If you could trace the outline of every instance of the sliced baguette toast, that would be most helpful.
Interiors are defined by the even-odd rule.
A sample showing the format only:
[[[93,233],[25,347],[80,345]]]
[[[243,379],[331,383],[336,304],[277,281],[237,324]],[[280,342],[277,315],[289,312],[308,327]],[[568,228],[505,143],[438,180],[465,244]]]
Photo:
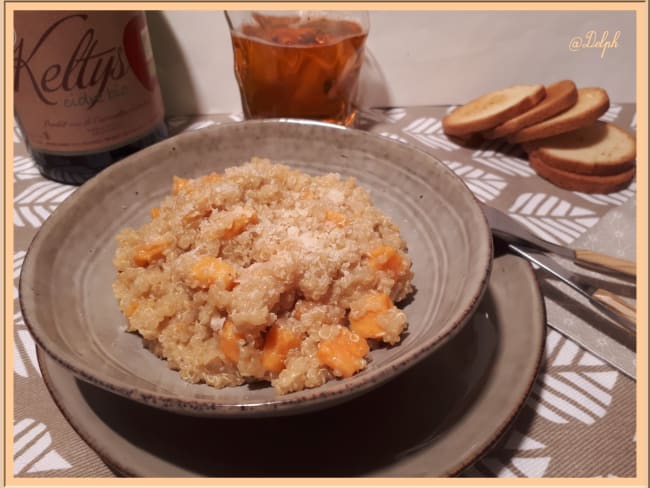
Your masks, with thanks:
[[[548,138],[523,144],[524,150],[540,159],[548,166],[561,170],[588,175],[608,175],[617,174],[629,169],[635,164],[636,152],[636,143],[634,137],[613,124],[602,121],[598,121],[590,125],[573,131]]]
[[[531,166],[539,175],[558,187],[568,190],[586,193],[613,193],[624,189],[630,184],[634,177],[635,173],[635,166],[620,173],[612,175],[585,175],[557,169],[546,164],[532,152],[529,156],[529,161]]]
[[[578,98],[576,103],[569,109],[553,117],[533,125],[524,128],[512,134],[507,138],[510,143],[519,143],[546,138],[559,134],[572,131],[591,124],[607,111],[609,107],[609,98],[606,91],[601,88],[595,87],[578,89]]]
[[[463,136],[490,129],[530,109],[542,100],[545,96],[545,89],[543,85],[517,85],[508,88],[488,93],[477,98],[455,109],[442,120],[443,129],[446,134],[456,136]]]
[[[569,80],[562,80],[546,87],[546,96],[541,102],[522,114],[513,118],[490,130],[483,132],[482,135],[487,139],[494,139],[507,136],[527,127],[543,121],[556,115],[574,106],[577,101],[578,95],[577,87],[573,81]]]

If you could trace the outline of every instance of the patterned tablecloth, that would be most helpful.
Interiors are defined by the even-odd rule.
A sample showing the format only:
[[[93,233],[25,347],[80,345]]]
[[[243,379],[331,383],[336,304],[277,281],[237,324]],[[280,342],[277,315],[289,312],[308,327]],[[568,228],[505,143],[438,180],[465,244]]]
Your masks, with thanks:
[[[512,427],[498,444],[482,459],[463,473],[467,476],[530,477],[634,477],[636,472],[636,382],[549,326],[547,333],[545,360],[530,397]],[[442,133],[440,120],[451,107],[410,107],[366,112],[359,122],[363,128],[389,138],[414,145],[435,155],[462,178],[479,199],[507,212],[547,239],[569,245],[579,243],[586,247],[633,259],[635,236],[635,184],[620,192],[608,195],[591,195],[561,190],[538,177],[528,165],[520,147],[493,141],[476,148],[459,147]],[[26,150],[20,134],[16,132],[14,140],[14,402],[14,477],[106,477],[114,474],[73,430],[57,409],[44,385],[37,362],[35,344],[21,317],[17,286],[22,262],[29,244],[39,227],[61,202],[75,191],[75,187],[55,183],[42,178]],[[579,325],[585,319],[572,314],[562,302],[562,292],[552,293],[552,283],[543,283],[549,324]],[[240,114],[169,119],[171,134],[200,129],[219,123],[242,120]],[[613,104],[603,118],[631,131],[636,131],[636,106]],[[634,354],[624,349],[623,359],[634,366]],[[620,347],[601,338],[595,341],[602,347]]]

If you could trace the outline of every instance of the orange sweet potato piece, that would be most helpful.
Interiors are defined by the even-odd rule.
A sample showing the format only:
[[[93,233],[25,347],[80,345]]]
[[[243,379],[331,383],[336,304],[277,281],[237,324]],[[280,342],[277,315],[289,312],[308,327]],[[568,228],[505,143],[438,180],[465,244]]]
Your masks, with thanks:
[[[348,222],[348,220],[346,216],[341,213],[333,211],[328,210],[325,216],[326,220],[327,220],[334,223],[338,226],[341,227],[345,226]]]
[[[134,257],[134,263],[138,266],[146,266],[155,260],[159,259],[163,256],[163,252],[166,248],[168,244],[167,242],[153,242],[155,243],[141,244],[136,250]]]
[[[240,341],[243,337],[243,336],[235,332],[233,323],[228,319],[226,319],[221,329],[218,333],[219,342],[219,346],[226,358],[235,363],[239,360],[240,348]]]
[[[160,210],[158,207],[154,207],[150,209],[151,218],[154,219],[160,216]]]
[[[277,374],[285,367],[285,363],[288,352],[292,349],[300,346],[301,341],[299,336],[288,329],[281,327],[276,324],[271,327],[266,336],[263,348],[262,357],[262,362],[264,369],[272,373]]]
[[[369,254],[369,265],[375,269],[383,271],[389,271],[397,275],[404,267],[404,263],[402,258],[396,249],[390,246],[381,245],[371,250]]]
[[[212,208],[209,207],[207,198],[205,198],[193,206],[192,210],[190,211],[182,217],[182,222],[187,225],[192,225],[196,223],[201,219],[209,217],[212,212]]]
[[[218,182],[222,177],[222,175],[218,173],[214,172],[211,173],[203,176],[199,179],[199,180],[201,184],[209,184]]]
[[[137,301],[133,301],[129,303],[129,304],[126,308],[124,314],[125,312],[126,317],[130,317],[134,314],[138,307],[138,303]]]
[[[385,333],[378,320],[379,316],[394,306],[392,301],[388,295],[378,292],[371,292],[352,304],[349,320],[351,330],[366,339],[370,338],[377,339],[382,337]]]
[[[231,239],[242,233],[248,225],[255,224],[259,221],[257,215],[254,211],[248,212],[250,213],[240,215],[234,218],[232,223],[230,227],[224,231],[220,237],[223,239]]]
[[[190,181],[188,179],[175,176],[173,176],[172,183],[172,193],[173,195],[177,195],[184,189],[189,185]]]
[[[192,265],[191,272],[192,278],[202,287],[207,288],[211,285],[219,281],[221,282],[226,290],[232,290],[235,284],[234,280],[236,274],[234,268],[229,262],[217,257],[209,256],[202,256]]]
[[[365,339],[345,328],[341,328],[335,338],[322,340],[318,347],[317,356],[320,362],[324,365],[332,369],[335,375],[346,378],[351,376],[356,372],[363,368],[365,363],[363,359],[369,352],[369,347]]]

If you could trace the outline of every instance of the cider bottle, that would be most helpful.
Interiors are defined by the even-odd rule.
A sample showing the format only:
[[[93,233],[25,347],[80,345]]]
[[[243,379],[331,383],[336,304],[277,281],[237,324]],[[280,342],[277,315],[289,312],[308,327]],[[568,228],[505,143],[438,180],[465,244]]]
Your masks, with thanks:
[[[166,137],[167,129],[164,120],[164,110],[145,16],[143,11],[16,11],[14,15],[14,114],[27,146],[41,173],[46,177],[63,183],[80,184],[111,164]]]

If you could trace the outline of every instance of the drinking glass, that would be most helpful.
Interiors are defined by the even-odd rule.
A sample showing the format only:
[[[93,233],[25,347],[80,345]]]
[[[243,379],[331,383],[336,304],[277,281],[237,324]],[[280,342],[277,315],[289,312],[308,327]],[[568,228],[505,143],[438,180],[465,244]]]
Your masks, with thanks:
[[[348,126],[353,124],[356,113],[356,101],[359,79],[369,27],[368,13],[356,11],[226,11],[225,15],[230,29],[234,58],[234,70],[240,92],[243,112],[246,118],[273,118],[282,117],[314,119]]]

